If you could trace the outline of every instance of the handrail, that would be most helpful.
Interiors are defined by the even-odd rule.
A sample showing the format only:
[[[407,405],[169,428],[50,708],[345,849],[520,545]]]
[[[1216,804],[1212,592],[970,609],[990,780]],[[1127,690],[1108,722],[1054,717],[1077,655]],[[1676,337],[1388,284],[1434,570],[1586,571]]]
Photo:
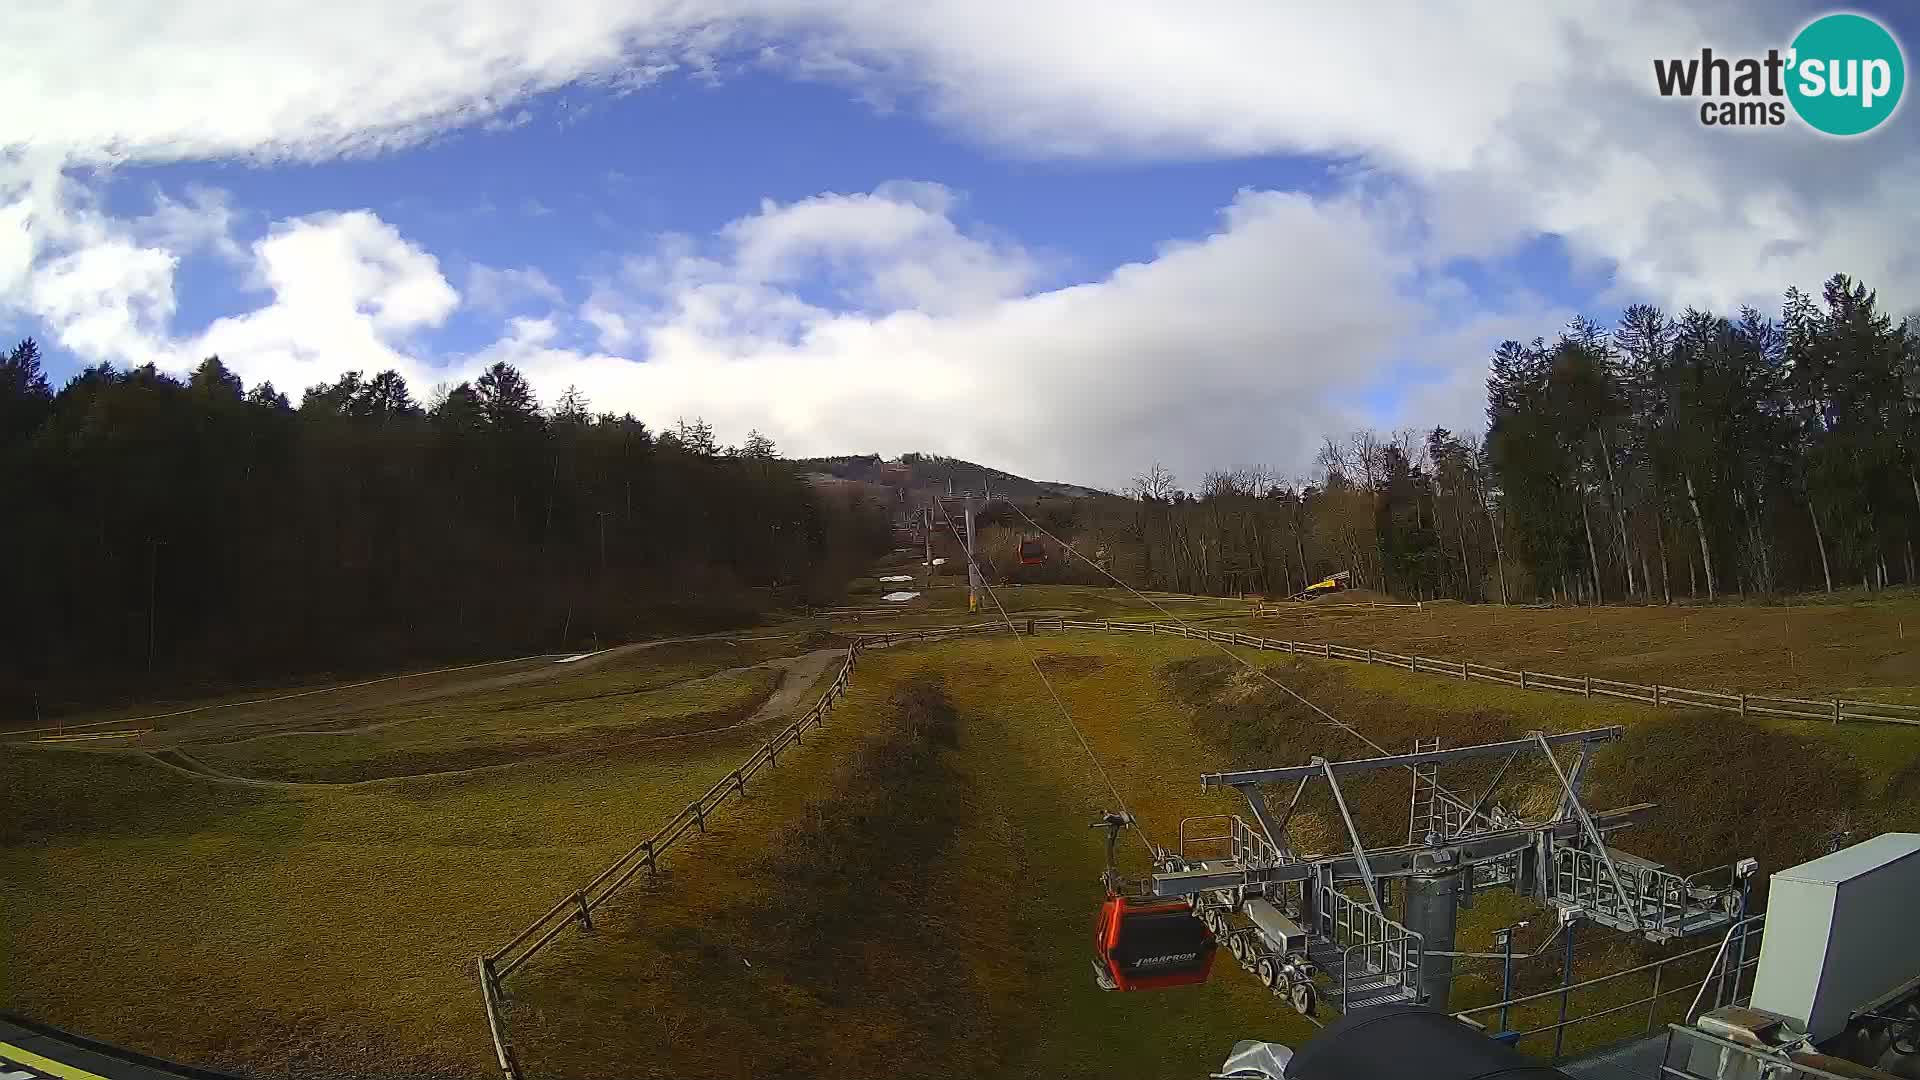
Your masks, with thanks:
[[[1722,970],[1726,950],[1738,933],[1744,945],[1747,925],[1765,919],[1765,914],[1761,913],[1742,920],[1731,926],[1721,941],[1707,975],[1703,980],[1699,990],[1685,1015],[1685,1022],[1691,1023],[1704,997],[1707,982],[1712,981],[1713,973]],[[1739,974],[1735,972],[1735,993],[1737,997]]]
[[[1456,1011],[1452,1014],[1457,1018],[1464,1018],[1479,1013],[1493,1011],[1505,1006],[1509,1007],[1558,996],[1569,991],[1581,989],[1640,972],[1664,967],[1718,948],[1718,945],[1706,945],[1644,964],[1599,976],[1570,985],[1537,992],[1489,1004]]]
[[[1803,1080],[1850,1080],[1846,1075],[1830,1071],[1810,1063],[1775,1055],[1741,1043],[1719,1037],[1696,1028],[1675,1024],[1668,1024],[1668,1044],[1663,1056],[1661,1077],[1699,1077],[1691,1068],[1677,1068],[1670,1064],[1674,1059],[1673,1040],[1677,1036],[1707,1044],[1718,1049],[1717,1057],[1732,1067],[1725,1075],[1779,1076]],[[1748,1063],[1745,1069],[1731,1058],[1745,1059]]]

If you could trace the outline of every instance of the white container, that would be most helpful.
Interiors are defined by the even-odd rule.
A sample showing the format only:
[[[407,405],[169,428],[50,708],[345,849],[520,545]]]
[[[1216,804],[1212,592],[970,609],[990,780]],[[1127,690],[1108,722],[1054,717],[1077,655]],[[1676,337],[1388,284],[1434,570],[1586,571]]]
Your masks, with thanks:
[[[1752,998],[1753,1006],[1800,1022],[1818,1043],[1845,1030],[1850,1014],[1920,975],[1920,833],[1886,833],[1826,856],[1772,874],[1762,950]]]

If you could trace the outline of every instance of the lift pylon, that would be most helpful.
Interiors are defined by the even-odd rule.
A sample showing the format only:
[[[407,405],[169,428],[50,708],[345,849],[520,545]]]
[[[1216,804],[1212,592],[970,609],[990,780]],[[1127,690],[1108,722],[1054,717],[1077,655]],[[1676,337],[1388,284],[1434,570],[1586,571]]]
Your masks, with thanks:
[[[1743,915],[1750,860],[1688,878],[1610,845],[1612,834],[1645,818],[1653,803],[1592,811],[1581,794],[1594,751],[1625,733],[1615,726],[1453,748],[1422,739],[1411,753],[1336,762],[1317,757],[1305,765],[1202,775],[1203,789],[1233,789],[1246,799],[1250,820],[1235,813],[1182,821],[1178,850],[1158,849],[1149,891],[1158,898],[1183,898],[1238,962],[1304,1011],[1322,996],[1341,1009],[1409,1000],[1446,1007],[1458,909],[1478,888],[1511,887],[1563,912],[1563,918],[1589,921],[1656,942],[1723,930]],[[1342,786],[1342,779],[1383,770],[1406,770],[1413,781],[1406,844],[1367,846]],[[1545,820],[1525,821],[1499,802],[1500,787],[1517,762],[1544,757],[1561,796]],[[1303,855],[1289,830],[1310,787],[1326,784],[1348,848],[1336,853]],[[1465,797],[1444,785],[1439,772],[1448,765],[1498,759],[1490,784]],[[1292,785],[1286,809],[1276,816],[1263,790],[1270,785]],[[1574,751],[1570,768],[1559,760],[1564,749]]]

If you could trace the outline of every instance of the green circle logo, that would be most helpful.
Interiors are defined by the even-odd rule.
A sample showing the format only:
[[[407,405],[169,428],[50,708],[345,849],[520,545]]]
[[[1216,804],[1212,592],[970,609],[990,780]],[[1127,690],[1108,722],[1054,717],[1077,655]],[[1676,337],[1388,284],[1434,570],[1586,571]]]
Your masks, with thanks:
[[[1802,29],[1792,43],[1787,93],[1795,112],[1814,129],[1835,136],[1852,136],[1871,131],[1895,112],[1904,87],[1904,59],[1897,40],[1875,20],[1857,14],[1839,13],[1822,16]]]

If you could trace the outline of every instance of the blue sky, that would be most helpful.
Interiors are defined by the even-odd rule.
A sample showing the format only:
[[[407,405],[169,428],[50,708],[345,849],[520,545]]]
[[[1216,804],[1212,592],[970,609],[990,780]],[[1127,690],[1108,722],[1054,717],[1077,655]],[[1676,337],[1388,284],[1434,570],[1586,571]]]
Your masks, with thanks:
[[[120,213],[139,214],[156,188],[175,194],[194,184],[224,189],[249,216],[240,235],[258,235],[269,221],[340,207],[369,207],[456,270],[473,260],[497,267],[538,266],[558,283],[588,276],[625,252],[648,247],[663,233],[709,234],[768,199],[785,203],[824,192],[863,192],[891,178],[936,180],[964,196],[955,220],[1007,233],[1050,257],[1049,285],[1094,281],[1124,262],[1149,260],[1166,241],[1203,238],[1216,224],[1218,211],[1243,187],[1322,192],[1336,188],[1338,161],[1289,154],[1188,161],[1034,160],[984,147],[905,108],[879,110],[840,88],[751,72],[721,81],[674,74],[645,91],[621,95],[579,87],[549,92],[519,106],[531,117],[519,127],[458,129],[401,154],[264,168],[241,162],[188,163],[128,170],[113,178],[112,201]],[[183,277],[179,320],[201,324],[233,308],[224,275],[210,269]],[[481,329],[469,326],[462,347],[482,346]],[[1463,267],[1467,279],[1486,280],[1479,267]]]
[[[1067,478],[1112,484],[1156,456],[1187,472],[1252,461],[1304,468],[1321,436],[1363,426],[1475,426],[1486,354],[1503,337],[1548,334],[1575,311],[1606,319],[1631,300],[1732,307],[1847,268],[1900,295],[1920,285],[1894,237],[1916,212],[1911,109],[1868,138],[1836,143],[1800,128],[1716,133],[1700,127],[1689,105],[1652,96],[1649,60],[1699,48],[1764,50],[1823,9],[1795,4],[1630,5],[1579,11],[1517,4],[1479,26],[1427,4],[1368,21],[1336,6],[1279,11],[1264,4],[928,5],[909,16],[831,2],[728,0],[699,13],[627,3],[534,16],[503,0],[477,1],[455,16],[428,2],[324,12],[291,4],[238,28],[214,5],[182,0],[169,24],[142,28],[103,12],[66,14],[35,29],[44,48],[12,59],[15,120],[0,120],[0,328],[41,337],[58,376],[99,361],[183,369],[207,351],[290,392],[349,368],[399,367],[422,392],[502,358],[523,366],[548,398],[569,384],[657,423],[705,414],[728,439],[760,426],[793,452],[939,450]]]

